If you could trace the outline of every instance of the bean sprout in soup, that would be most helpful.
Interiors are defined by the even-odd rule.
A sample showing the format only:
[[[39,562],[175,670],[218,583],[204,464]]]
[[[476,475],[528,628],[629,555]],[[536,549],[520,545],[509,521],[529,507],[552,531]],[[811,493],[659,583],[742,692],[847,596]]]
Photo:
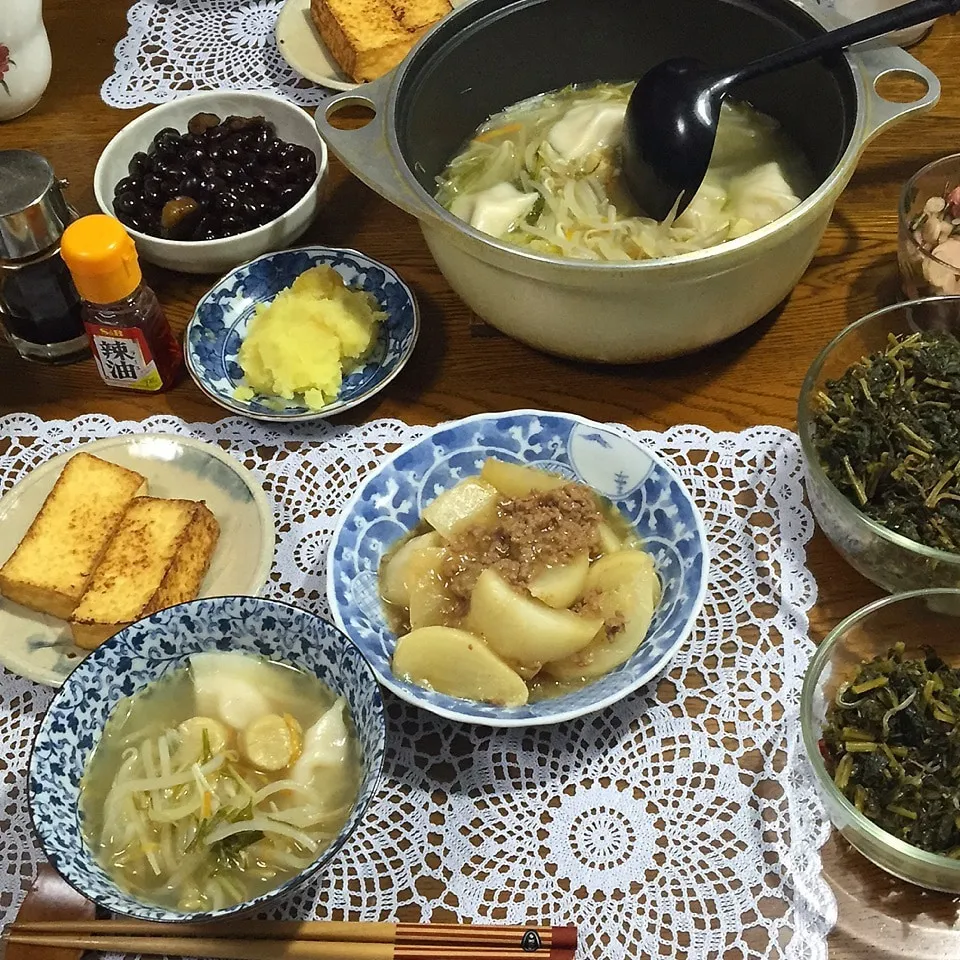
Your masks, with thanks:
[[[84,835],[99,864],[119,887],[137,899],[175,911],[204,912],[230,907],[273,890],[312,864],[341,831],[356,801],[360,779],[358,745],[344,698],[338,698],[314,675],[243,653],[213,652],[194,655],[189,662],[117,704],[87,765],[81,784],[80,805]]]
[[[569,87],[518,103],[485,121],[438,179],[437,201],[453,214],[491,236],[543,254],[603,261],[629,261],[673,256],[711,247],[762,228],[794,208],[813,191],[815,180],[805,157],[775,120],[744,103],[724,103],[711,163],[701,188],[684,212],[659,224],[636,207],[621,178],[619,148],[625,112],[634,84],[601,83],[587,87]]]

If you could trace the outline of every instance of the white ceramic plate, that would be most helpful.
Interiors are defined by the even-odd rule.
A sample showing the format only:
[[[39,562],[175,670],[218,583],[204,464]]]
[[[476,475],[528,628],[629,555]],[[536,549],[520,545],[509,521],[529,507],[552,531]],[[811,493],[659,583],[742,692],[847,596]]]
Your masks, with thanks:
[[[220,538],[199,596],[257,595],[267,580],[273,561],[275,538],[274,514],[263,490],[248,470],[213,444],[177,435],[154,434],[109,438],[93,441],[40,465],[0,500],[0,563],[5,562],[19,544],[70,457],[81,450],[143,474],[148,480],[150,496],[204,501],[220,523]],[[48,686],[59,686],[87,653],[74,645],[67,623],[0,598],[0,663],[14,673]]]
[[[275,38],[281,55],[291,68],[305,78],[330,89],[345,91],[354,89],[358,86],[342,72],[319,35],[310,16],[310,0],[286,0],[278,16],[275,28]],[[454,8],[464,5],[469,0],[450,0]]]

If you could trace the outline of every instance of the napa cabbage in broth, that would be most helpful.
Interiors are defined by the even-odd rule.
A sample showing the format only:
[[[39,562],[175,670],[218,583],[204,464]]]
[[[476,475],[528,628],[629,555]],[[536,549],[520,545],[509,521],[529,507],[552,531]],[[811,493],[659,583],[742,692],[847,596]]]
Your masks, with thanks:
[[[593,260],[622,261],[673,256],[717,245],[763,227],[794,208],[812,190],[814,179],[807,162],[776,121],[744,103],[724,103],[710,166],[701,188],[682,214],[660,223],[641,214],[621,180],[619,149],[625,112],[633,84],[602,83],[588,87],[570,87],[518,103],[486,121],[438,179],[437,199],[447,210],[485,233],[540,253]]]
[[[182,912],[212,911],[241,903],[277,887],[311,865],[340,832],[357,798],[360,776],[358,749],[346,704],[313,675],[237,651],[204,653],[116,705],[81,781],[80,804],[85,839],[101,866],[120,888],[144,901]]]

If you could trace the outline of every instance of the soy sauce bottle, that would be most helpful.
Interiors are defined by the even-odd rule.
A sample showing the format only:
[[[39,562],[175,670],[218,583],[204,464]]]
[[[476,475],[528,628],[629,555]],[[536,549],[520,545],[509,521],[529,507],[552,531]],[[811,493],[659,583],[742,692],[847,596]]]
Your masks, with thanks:
[[[148,392],[161,392],[174,386],[183,371],[183,355],[153,290],[143,282],[135,245],[118,219],[99,214],[80,218],[68,226],[62,237],[61,253],[83,302],[82,315],[87,334],[101,377],[108,385]]]
[[[60,254],[60,240],[65,227],[78,217],[64,198],[61,188],[65,182],[57,179],[49,162],[39,154],[25,150],[1,150],[0,155],[0,321],[8,339],[23,358],[47,364],[65,364],[88,358],[90,353],[81,315],[80,299]]]

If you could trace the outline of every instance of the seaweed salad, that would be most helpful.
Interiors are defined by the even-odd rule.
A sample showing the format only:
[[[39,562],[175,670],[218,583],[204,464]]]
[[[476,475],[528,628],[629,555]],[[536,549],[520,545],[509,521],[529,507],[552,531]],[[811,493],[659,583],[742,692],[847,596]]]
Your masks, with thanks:
[[[944,551],[960,553],[960,341],[949,333],[915,333],[909,336],[889,336],[887,347],[853,364],[839,379],[828,381],[815,399],[814,444],[827,477],[846,498],[867,516],[910,539]]]
[[[924,850],[960,859],[960,671],[944,663],[930,647],[922,658],[905,658],[903,643],[898,643],[886,654],[862,664],[855,678],[841,686],[829,708],[819,748],[837,787],[864,815],[891,834]]]

